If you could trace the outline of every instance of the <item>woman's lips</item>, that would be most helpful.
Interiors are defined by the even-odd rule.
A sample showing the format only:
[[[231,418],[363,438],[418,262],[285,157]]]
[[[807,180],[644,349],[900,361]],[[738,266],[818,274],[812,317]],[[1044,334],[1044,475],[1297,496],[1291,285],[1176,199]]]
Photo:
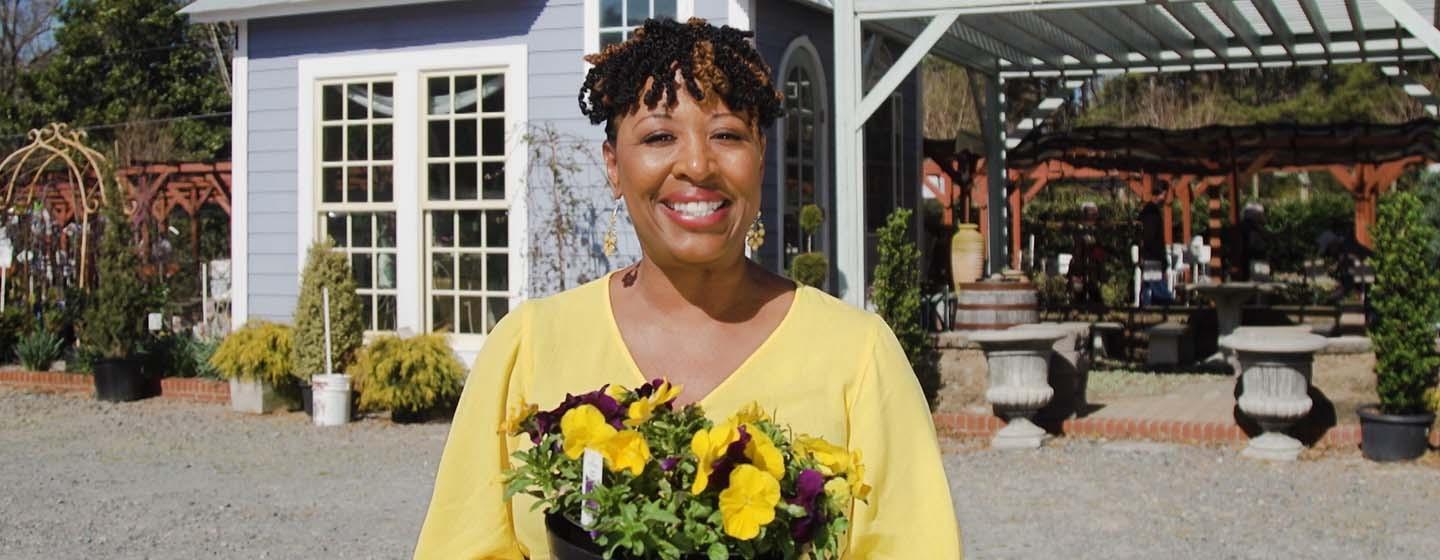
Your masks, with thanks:
[[[715,200],[705,201],[693,200],[691,201],[662,201],[659,205],[663,214],[683,228],[696,231],[708,229],[724,221],[728,217],[732,204],[727,200]]]

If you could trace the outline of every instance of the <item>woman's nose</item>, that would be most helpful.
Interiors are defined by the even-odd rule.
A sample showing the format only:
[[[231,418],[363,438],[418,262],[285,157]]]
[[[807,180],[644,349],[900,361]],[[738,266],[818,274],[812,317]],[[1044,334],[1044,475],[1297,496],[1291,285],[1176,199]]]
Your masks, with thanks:
[[[674,166],[673,175],[678,179],[685,180],[693,184],[701,184],[706,182],[714,172],[715,164],[715,154],[703,137],[699,138],[691,137],[683,142]]]

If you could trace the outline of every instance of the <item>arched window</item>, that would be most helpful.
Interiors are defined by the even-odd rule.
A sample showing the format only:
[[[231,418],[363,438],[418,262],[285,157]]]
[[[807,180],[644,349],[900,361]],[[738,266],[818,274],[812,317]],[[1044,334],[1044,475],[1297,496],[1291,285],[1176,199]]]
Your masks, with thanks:
[[[807,38],[801,37],[793,42],[782,58],[781,75],[786,113],[780,128],[780,169],[779,178],[782,266],[787,271],[794,256],[804,252],[827,252],[830,224],[834,218],[829,215],[832,195],[828,179],[826,132],[826,103],[825,78],[814,47]],[[801,231],[799,218],[801,209],[810,203],[819,206],[826,215],[826,221],[810,239]]]

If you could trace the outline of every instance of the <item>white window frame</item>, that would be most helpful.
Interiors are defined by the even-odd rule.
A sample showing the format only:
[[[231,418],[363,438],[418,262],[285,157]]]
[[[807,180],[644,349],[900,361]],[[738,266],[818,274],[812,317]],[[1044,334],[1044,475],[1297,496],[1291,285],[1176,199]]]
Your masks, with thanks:
[[[584,45],[585,53],[595,53],[599,51],[601,28],[599,23],[600,17],[600,0],[584,0]],[[677,0],[677,20],[683,22],[694,16],[694,0]],[[589,64],[585,63],[581,71],[588,71]]]
[[[510,210],[508,229],[510,240],[510,310],[517,308],[527,292],[529,246],[524,178],[528,165],[528,150],[524,148],[523,134],[528,122],[528,47],[523,44],[451,48],[394,50],[344,56],[305,58],[298,61],[297,152],[297,271],[303,268],[305,251],[317,235],[318,169],[317,153],[320,129],[317,125],[319,83],[335,79],[392,77],[394,85],[394,185],[397,216],[397,330],[401,332],[424,332],[425,286],[422,194],[422,144],[420,137],[425,116],[421,98],[421,81],[426,73],[505,68],[505,105],[509,130],[506,136],[506,170],[505,190]],[[452,345],[466,357],[483,345],[484,336],[452,336]]]
[[[322,154],[312,165],[319,170],[323,183],[324,169],[337,167],[342,170],[341,198],[349,195],[348,178],[344,171],[351,167],[364,167],[367,171],[367,197],[373,197],[375,178],[374,168],[388,165],[391,169],[392,197],[390,202],[378,202],[371,200],[364,202],[324,202],[323,197],[323,185],[312,193],[315,213],[331,211],[353,216],[357,214],[375,215],[385,213],[395,213],[398,227],[398,202],[394,189],[395,161],[394,142],[396,120],[394,115],[393,78],[388,75],[317,79],[314,83],[315,104],[323,110],[323,89],[328,86],[341,86],[342,110],[349,105],[348,87],[353,84],[365,84],[372,99],[374,84],[385,82],[392,83],[392,116],[387,118],[370,116],[360,119],[345,117],[338,121],[322,121],[326,124],[339,123],[341,134],[341,159],[337,162],[325,162]],[[380,228],[372,226],[370,247],[353,246],[351,220],[346,220],[346,242],[336,249],[346,254],[346,260],[353,265],[355,255],[369,255],[374,272],[369,288],[361,287],[361,298],[373,298],[370,310],[372,317],[361,318],[367,333],[386,333],[395,331],[369,328],[380,312],[379,296],[396,296],[398,322],[398,284],[387,288],[380,288],[380,256],[386,253],[397,257],[400,250],[397,231],[397,246],[384,248],[379,244]],[[367,157],[360,160],[349,160],[349,126],[366,125]],[[390,159],[374,159],[374,128],[385,125],[391,126],[392,151]],[[323,125],[316,136],[316,145],[322,145]],[[316,222],[316,232],[326,229],[326,225]],[[399,275],[398,260],[395,264]]]
[[[495,163],[494,156],[485,156],[483,141],[477,138],[475,156],[430,156],[428,126],[430,122],[444,121],[450,123],[451,139],[457,117],[475,120],[477,134],[482,132],[484,116],[495,114],[483,111],[483,76],[499,73],[504,76],[509,87],[510,69],[504,66],[477,67],[462,70],[432,71],[420,73],[420,86],[422,104],[420,158],[422,165],[420,186],[421,236],[423,259],[423,330],[428,331],[435,311],[432,299],[437,296],[456,298],[467,297],[494,298],[498,293],[487,289],[475,290],[462,290],[459,285],[460,271],[458,266],[451,272],[454,285],[449,288],[434,288],[434,253],[491,255],[496,253],[488,247],[461,247],[457,237],[452,247],[436,247],[431,245],[432,224],[431,212],[478,211],[483,215],[493,211],[502,210],[513,213],[512,202],[508,196],[504,199],[484,199],[483,179],[484,163]],[[429,101],[424,92],[430,77],[451,78],[470,75],[476,76],[477,95],[475,113],[457,113],[452,110],[445,113],[432,115],[425,111],[423,104]],[[458,188],[453,172],[450,177],[451,187],[451,199],[434,202],[428,198],[428,165],[434,163],[453,164],[473,160],[477,167],[477,198],[472,200],[454,200],[454,190]],[[483,334],[459,333],[460,317],[455,314],[452,337],[460,341],[483,342]],[[507,235],[505,254],[511,255],[506,267],[514,265],[515,237]],[[506,181],[517,172],[523,174],[525,170],[511,170],[506,162]],[[507,306],[507,313],[515,308],[513,299]],[[508,283],[507,293],[514,290],[514,283]],[[502,112],[507,120],[511,117],[507,110]],[[448,95],[453,99],[456,92],[452,89]],[[487,273],[482,280],[482,284],[489,279]],[[482,225],[482,230],[488,237],[488,232]]]

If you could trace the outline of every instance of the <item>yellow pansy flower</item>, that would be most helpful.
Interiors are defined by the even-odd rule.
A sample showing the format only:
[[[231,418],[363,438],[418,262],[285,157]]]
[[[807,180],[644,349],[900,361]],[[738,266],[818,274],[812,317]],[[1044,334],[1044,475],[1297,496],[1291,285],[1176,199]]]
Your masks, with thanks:
[[[600,451],[608,441],[617,434],[617,430],[606,422],[604,415],[594,405],[582,405],[569,410],[561,419],[564,454],[572,460],[578,459],[586,448]]]
[[[750,436],[750,440],[746,446],[744,453],[747,458],[759,469],[769,474],[778,480],[783,478],[785,470],[783,456],[768,435],[753,424],[748,424],[745,429]]]
[[[605,393],[617,401],[617,402],[623,400],[625,396],[629,391],[623,386],[616,384],[611,384],[606,387]]]
[[[609,439],[600,450],[612,472],[628,470],[635,476],[640,476],[651,457],[650,450],[647,443],[642,434],[632,429],[619,432]]]
[[[851,499],[851,487],[847,480],[840,478],[835,478],[828,481],[824,486],[825,492],[831,499],[835,503],[844,507]]]
[[[715,461],[725,454],[729,445],[739,440],[738,428],[733,424],[727,422],[713,427],[708,430],[703,429],[699,430],[692,436],[691,449],[697,459],[697,468],[696,479],[692,484],[691,493],[698,495],[706,489]]]
[[[851,467],[851,454],[845,448],[832,444],[822,438],[802,436],[797,439],[797,445],[804,454],[808,455],[818,463],[820,472],[827,477],[842,475],[848,472]]]
[[[526,403],[522,400],[520,403],[510,406],[507,418],[501,428],[499,433],[503,435],[514,435],[519,433],[521,429],[521,425],[539,410],[537,405]]]
[[[653,415],[656,405],[650,401],[645,399],[641,399],[631,403],[628,409],[627,420],[624,421],[624,425],[628,427],[636,427],[648,421]]]
[[[860,452],[856,450],[851,456],[850,463],[851,467],[848,472],[847,479],[851,487],[851,492],[854,498],[863,501],[867,500],[871,489],[869,485],[864,483],[864,478],[865,470]]]
[[[758,536],[760,529],[774,520],[776,516],[775,509],[780,500],[780,484],[775,478],[751,465],[738,465],[731,474],[729,487],[719,494],[719,505],[723,518],[723,527],[727,535],[740,540],[750,540]]]
[[[732,420],[739,424],[750,424],[762,421],[770,421],[771,417],[760,406],[757,402],[751,402],[740,410]]]
[[[683,389],[683,386],[677,385],[673,385],[666,379],[652,394],[650,398],[655,407],[675,400]]]

